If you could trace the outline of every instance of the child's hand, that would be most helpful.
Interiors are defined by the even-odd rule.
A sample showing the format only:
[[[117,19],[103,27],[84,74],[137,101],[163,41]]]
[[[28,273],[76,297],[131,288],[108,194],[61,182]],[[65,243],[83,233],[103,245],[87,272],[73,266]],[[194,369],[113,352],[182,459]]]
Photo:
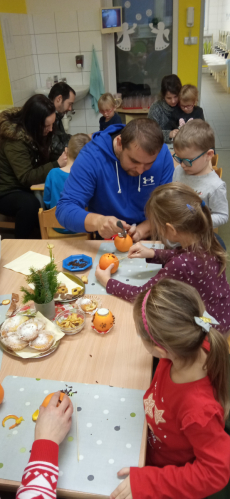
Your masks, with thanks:
[[[110,499],[133,499],[130,483],[130,478],[129,476],[130,472],[130,468],[124,468],[119,471],[117,475],[120,477],[126,475],[128,475],[118,487],[114,490],[110,496]]]
[[[107,284],[107,283],[111,277],[111,271],[114,266],[114,264],[111,264],[106,270],[102,270],[98,264],[96,268],[95,275],[96,279],[100,282],[100,284],[106,288]]]
[[[154,258],[155,254],[155,252],[153,248],[148,248],[139,242],[131,246],[128,253],[128,258]]]
[[[172,130],[169,134],[169,137],[173,139],[177,134],[179,130],[180,129],[176,129]]]
[[[71,426],[73,407],[72,401],[65,394],[61,403],[57,408],[58,399],[59,401],[60,392],[56,392],[52,397],[47,407],[46,408],[42,406],[39,409],[39,416],[36,424],[35,431],[35,440],[44,439],[50,440],[58,444],[58,445],[62,442],[69,431]]]

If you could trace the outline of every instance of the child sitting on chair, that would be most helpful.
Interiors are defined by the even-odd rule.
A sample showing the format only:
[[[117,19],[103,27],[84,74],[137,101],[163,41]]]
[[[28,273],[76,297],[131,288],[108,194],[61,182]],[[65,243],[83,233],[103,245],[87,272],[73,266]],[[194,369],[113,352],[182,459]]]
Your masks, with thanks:
[[[173,177],[173,182],[177,181],[192,187],[198,194],[210,210],[214,229],[215,228],[227,222],[229,214],[226,187],[225,182],[221,180],[212,167],[212,158],[214,154],[215,141],[214,132],[207,122],[200,120],[192,120],[180,129],[174,140],[174,151],[173,158],[179,164],[175,169]]]
[[[103,115],[100,119],[99,122],[100,127],[100,131],[102,131],[111,125],[118,124],[122,123],[120,116],[114,111],[120,106],[121,102],[120,100],[116,99],[109,93],[105,93],[99,98],[98,103],[99,112]]]
[[[172,119],[174,122],[174,127],[179,128],[189,121],[193,119],[200,119],[204,120],[203,109],[197,105],[198,100],[198,96],[199,96],[197,87],[193,85],[184,85],[181,90],[179,96],[179,101],[178,105],[173,112]]]
[[[46,178],[43,198],[46,209],[50,209],[56,206],[61,196],[62,190],[63,192],[65,182],[67,179],[71,168],[76,158],[85,144],[87,144],[91,139],[87,134],[81,133],[72,136],[68,144],[68,148],[66,148],[67,156],[67,162],[66,166],[60,169],[56,168],[50,171]],[[64,229],[53,229],[59,232],[69,234],[73,232]]]

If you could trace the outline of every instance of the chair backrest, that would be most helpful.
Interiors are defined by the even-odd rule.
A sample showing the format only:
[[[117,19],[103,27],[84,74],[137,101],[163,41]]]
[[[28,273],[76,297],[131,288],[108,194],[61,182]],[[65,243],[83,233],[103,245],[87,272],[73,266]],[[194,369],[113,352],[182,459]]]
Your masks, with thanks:
[[[40,207],[38,215],[40,228],[42,239],[49,239],[48,232],[47,228],[61,228],[63,229],[64,227],[60,225],[55,215],[56,209],[56,205],[55,207],[49,210],[42,210],[44,209]]]
[[[214,154],[216,155],[213,155],[211,162],[212,160],[212,166],[217,168],[218,162],[218,154]]]
[[[213,169],[220,178],[222,178],[222,168],[220,167],[218,168],[214,166],[213,165]]]

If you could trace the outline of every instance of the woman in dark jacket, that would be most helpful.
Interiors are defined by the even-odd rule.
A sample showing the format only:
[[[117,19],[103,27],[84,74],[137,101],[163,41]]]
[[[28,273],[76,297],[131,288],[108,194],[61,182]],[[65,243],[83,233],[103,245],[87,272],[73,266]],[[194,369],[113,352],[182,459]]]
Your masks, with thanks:
[[[0,114],[0,213],[9,216],[15,217],[15,238],[28,239],[34,227],[38,225],[38,212],[40,205],[39,201],[30,190],[31,185],[45,182],[46,176],[52,168],[63,167],[66,163],[66,153],[62,154],[57,161],[49,162],[49,158],[53,124],[56,118],[54,105],[45,95],[35,95],[28,100],[22,108],[13,108],[5,111]]]
[[[178,129],[172,129],[172,118],[173,112],[176,108],[179,100],[179,94],[182,87],[181,81],[177,75],[174,74],[163,77],[161,84],[161,93],[160,100],[151,105],[148,115],[148,118],[156,120],[160,126],[163,132],[165,142],[170,143],[173,139],[178,131]]]

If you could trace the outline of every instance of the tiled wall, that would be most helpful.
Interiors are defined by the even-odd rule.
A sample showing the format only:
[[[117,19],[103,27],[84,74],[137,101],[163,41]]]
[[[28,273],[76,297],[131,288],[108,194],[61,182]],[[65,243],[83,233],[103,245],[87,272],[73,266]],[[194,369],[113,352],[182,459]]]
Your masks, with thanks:
[[[38,0],[27,0],[27,5],[28,15],[32,16],[33,32],[34,59],[35,69],[39,85],[45,86],[47,77],[57,75],[59,79],[65,76],[69,85],[89,85],[90,77],[92,46],[94,45],[97,55],[101,71],[103,78],[102,45],[102,36],[100,30],[100,0],[66,0],[62,1],[56,0]],[[91,99],[89,95],[84,99],[74,104],[74,108],[77,112],[72,117],[70,124],[70,133],[86,132],[90,133],[99,129],[99,117],[91,107]],[[78,54],[84,54],[84,65],[83,69],[76,68],[75,57]]]
[[[1,23],[6,56],[14,105],[19,106],[23,105],[26,100],[33,94],[37,84],[33,55],[34,54],[32,42],[31,29],[31,18],[25,14],[1,14]]]
[[[218,41],[219,37],[219,30],[224,31],[230,31],[230,0],[206,0],[205,5],[205,25],[204,34],[213,34],[213,42]]]

